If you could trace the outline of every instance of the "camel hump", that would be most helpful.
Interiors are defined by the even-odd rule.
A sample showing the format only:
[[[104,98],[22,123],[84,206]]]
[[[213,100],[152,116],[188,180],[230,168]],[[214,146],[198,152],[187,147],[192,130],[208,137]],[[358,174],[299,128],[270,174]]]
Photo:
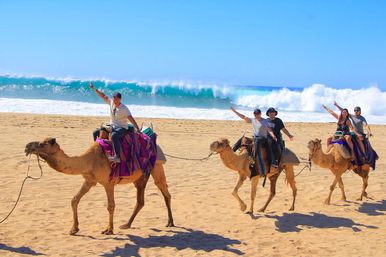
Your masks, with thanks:
[[[159,145],[158,144],[156,145],[157,151],[156,162],[161,162],[162,164],[166,163],[166,155],[165,157],[164,153]]]
[[[291,165],[296,166],[300,164],[300,162],[298,158],[295,153],[291,150],[287,148],[284,148],[282,152],[282,154],[280,162],[281,165]]]
[[[344,159],[350,159],[351,157],[351,155],[348,149],[342,144],[333,144],[334,147],[340,154]]]

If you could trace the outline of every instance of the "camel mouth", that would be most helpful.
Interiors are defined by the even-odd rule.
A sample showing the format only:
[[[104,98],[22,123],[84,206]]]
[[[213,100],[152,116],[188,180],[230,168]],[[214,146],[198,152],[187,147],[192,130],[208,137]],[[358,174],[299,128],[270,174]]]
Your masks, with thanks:
[[[33,154],[35,154],[37,151],[36,150],[38,146],[39,143],[37,142],[31,142],[29,143],[25,146],[25,150],[24,151],[26,155],[27,156]]]

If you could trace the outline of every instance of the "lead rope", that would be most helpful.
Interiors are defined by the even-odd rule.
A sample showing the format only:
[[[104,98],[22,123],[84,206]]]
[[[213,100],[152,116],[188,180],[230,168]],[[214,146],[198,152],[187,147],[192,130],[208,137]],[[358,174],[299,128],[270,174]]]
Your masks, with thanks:
[[[184,160],[200,161],[203,161],[209,159],[213,154],[214,156],[214,153],[212,152],[208,154],[209,155],[203,158],[188,158],[175,156],[164,153],[165,156],[172,158]]]
[[[43,175],[42,167],[41,166],[39,156],[37,153],[37,160],[40,171],[40,176],[38,177],[33,177],[29,175],[31,155],[29,156],[28,163],[27,171],[26,176],[23,181],[21,187],[16,201],[13,207],[6,217],[1,221],[0,220],[0,224],[7,220],[10,215],[12,214],[16,207],[20,199],[24,186],[25,182],[29,179],[35,180],[39,180]]]

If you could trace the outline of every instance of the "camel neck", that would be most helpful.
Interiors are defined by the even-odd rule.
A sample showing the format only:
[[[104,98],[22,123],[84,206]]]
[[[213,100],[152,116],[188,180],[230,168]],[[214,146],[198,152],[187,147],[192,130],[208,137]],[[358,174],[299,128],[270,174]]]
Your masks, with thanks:
[[[46,159],[46,160],[50,167],[51,167],[56,170],[65,174],[72,175],[79,175],[88,168],[87,167],[87,166],[90,162],[90,158],[88,158],[88,153],[86,153],[80,156],[69,157],[67,154],[65,154],[63,150],[59,150],[58,152],[51,156]]]
[[[330,167],[328,166],[332,163],[333,155],[331,154],[327,154],[323,152],[322,148],[320,148],[314,152],[312,156],[311,160],[318,165],[323,168]]]
[[[242,167],[239,167],[241,162],[239,161],[245,160],[245,156],[243,155],[236,154],[230,147],[228,147],[223,150],[223,151],[219,153],[222,161],[226,167],[227,167],[233,170],[238,170]]]

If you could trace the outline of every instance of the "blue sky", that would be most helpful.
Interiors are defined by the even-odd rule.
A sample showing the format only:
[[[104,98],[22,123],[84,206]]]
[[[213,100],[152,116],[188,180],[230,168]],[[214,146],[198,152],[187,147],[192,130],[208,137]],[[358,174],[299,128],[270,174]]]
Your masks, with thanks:
[[[193,1],[97,1],[10,1],[0,0],[0,74],[8,73],[60,77],[69,76],[77,78],[103,77],[113,79],[138,80],[177,80],[226,84],[243,84],[265,86],[305,87],[315,83],[322,83],[335,88],[362,88],[376,84],[380,89],[386,90],[386,1],[346,1],[342,0],[336,1]]]

